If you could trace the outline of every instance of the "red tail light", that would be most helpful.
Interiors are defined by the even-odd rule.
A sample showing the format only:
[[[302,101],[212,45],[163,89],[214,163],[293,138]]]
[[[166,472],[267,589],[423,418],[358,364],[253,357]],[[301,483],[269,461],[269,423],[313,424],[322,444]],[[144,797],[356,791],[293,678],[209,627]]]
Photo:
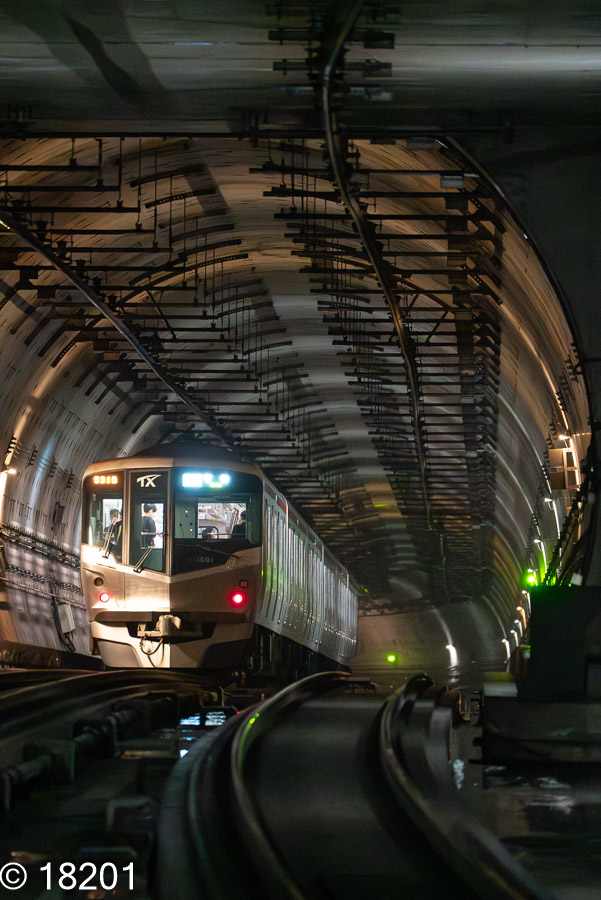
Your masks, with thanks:
[[[104,603],[108,602],[110,599],[110,594],[106,592],[102,592],[99,596],[99,600]]]
[[[229,600],[232,605],[237,608],[242,608],[246,603],[247,597],[245,591],[238,588],[231,592],[229,596]]]

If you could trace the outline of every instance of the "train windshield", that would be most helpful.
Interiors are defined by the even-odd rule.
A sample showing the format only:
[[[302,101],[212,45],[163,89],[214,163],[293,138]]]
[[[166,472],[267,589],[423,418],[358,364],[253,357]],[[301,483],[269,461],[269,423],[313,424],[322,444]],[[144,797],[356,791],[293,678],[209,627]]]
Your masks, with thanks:
[[[105,556],[113,556],[119,563],[121,559],[122,549],[123,472],[89,476],[85,481],[83,496],[83,514],[82,543],[100,548]]]
[[[246,473],[227,471],[195,471],[180,469],[175,472],[175,508],[173,570],[175,574],[224,564],[232,554],[243,549],[259,546],[261,541],[262,482],[257,476]]]
[[[130,475],[130,546],[129,563],[134,566],[134,571],[149,570],[165,572],[165,530],[168,489],[168,471],[164,469],[153,469],[151,470],[133,471]]]

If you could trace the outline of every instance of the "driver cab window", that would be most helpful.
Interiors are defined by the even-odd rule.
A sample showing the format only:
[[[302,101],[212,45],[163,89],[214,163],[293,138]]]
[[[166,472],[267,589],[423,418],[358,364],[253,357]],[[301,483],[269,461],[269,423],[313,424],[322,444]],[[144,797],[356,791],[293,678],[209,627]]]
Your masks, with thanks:
[[[84,510],[82,536],[82,543],[100,548],[106,556],[112,555],[116,561],[121,562],[122,548],[121,543],[122,537],[123,491],[121,474],[113,475],[96,475],[87,477],[84,492]]]
[[[130,541],[130,565],[159,572],[165,571],[165,546],[166,508],[168,481],[168,470],[146,470],[131,472],[130,494],[131,498]]]
[[[233,536],[246,537],[246,503],[240,502],[225,503],[211,502],[197,502],[197,538],[202,540],[211,539],[228,539]]]
[[[254,474],[235,471],[174,470],[174,516],[173,573],[177,574],[226,564],[229,558],[244,551],[261,545],[262,535],[261,525],[263,488],[260,479]]]

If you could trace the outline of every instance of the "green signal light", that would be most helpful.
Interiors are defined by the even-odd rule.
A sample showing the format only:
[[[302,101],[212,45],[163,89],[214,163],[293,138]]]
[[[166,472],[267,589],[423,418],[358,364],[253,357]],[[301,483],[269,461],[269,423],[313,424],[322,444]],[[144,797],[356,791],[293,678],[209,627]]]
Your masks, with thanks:
[[[531,588],[538,585],[538,576],[536,572],[533,568],[529,568],[524,571],[522,578],[522,584],[527,588]]]
[[[395,654],[389,654],[387,657],[387,661],[392,664],[392,663],[396,662],[396,658],[397,659]]]

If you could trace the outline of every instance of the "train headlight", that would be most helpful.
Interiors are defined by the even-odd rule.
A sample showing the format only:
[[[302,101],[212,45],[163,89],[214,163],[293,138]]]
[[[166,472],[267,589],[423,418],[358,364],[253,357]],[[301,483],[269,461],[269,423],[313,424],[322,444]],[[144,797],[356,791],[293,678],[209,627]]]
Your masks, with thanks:
[[[182,475],[182,487],[208,487],[212,489],[221,489],[231,484],[232,478],[230,474],[226,472],[216,475],[212,472],[207,471],[203,472],[184,472]]]
[[[99,600],[104,603],[108,602],[110,599],[110,595],[107,591],[103,592],[99,595]]]
[[[247,600],[247,596],[245,591],[239,588],[238,588],[230,592],[229,596],[229,600],[231,604],[235,607],[239,609],[245,605]]]

